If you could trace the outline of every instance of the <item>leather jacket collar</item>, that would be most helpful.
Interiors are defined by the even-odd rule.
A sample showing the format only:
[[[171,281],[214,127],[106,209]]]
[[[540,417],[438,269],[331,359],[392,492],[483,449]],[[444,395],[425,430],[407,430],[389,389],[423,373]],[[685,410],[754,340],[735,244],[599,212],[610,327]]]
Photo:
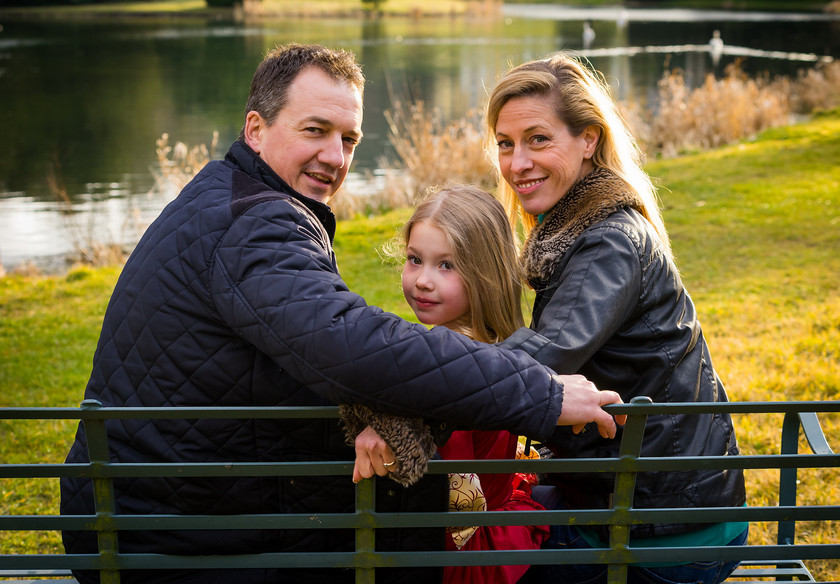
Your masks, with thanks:
[[[589,226],[601,221],[619,209],[629,207],[642,210],[641,199],[625,181],[606,168],[598,167],[575,184],[545,216],[542,222],[530,232],[523,249],[521,259],[529,283],[536,290],[544,289],[549,283],[563,257],[581,233]]]

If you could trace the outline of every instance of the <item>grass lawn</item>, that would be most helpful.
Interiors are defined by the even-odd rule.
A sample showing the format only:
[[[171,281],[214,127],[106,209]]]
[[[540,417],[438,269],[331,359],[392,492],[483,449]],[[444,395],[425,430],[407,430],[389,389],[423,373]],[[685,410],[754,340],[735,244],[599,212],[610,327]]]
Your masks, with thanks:
[[[684,281],[696,303],[718,370],[733,401],[770,401],[840,399],[840,111],[802,124],[770,131],[751,141],[711,152],[651,163],[647,170],[659,181],[666,219]],[[7,276],[0,281],[0,406],[75,406],[81,401],[104,310],[120,268],[78,268],[61,277]],[[410,317],[399,288],[397,271],[385,266],[375,249],[394,235],[409,211],[401,209],[376,218],[340,222],[336,248],[340,269],[351,288],[386,310]],[[74,433],[74,424],[0,423],[0,459],[9,462],[62,461]],[[57,509],[57,488],[53,481],[35,481],[25,484],[0,479],[0,514],[54,513]],[[738,418],[736,422],[743,451],[760,454],[779,450],[780,420]],[[801,476],[800,497],[816,503],[836,502],[840,496],[839,473],[826,470]],[[60,549],[58,534],[0,535],[0,546],[6,554],[37,549],[41,552]],[[748,501],[754,505],[776,505],[777,472],[748,471]],[[797,538],[814,543],[836,541],[838,525],[800,523]],[[840,580],[840,561],[809,562],[818,579]],[[823,421],[835,450],[840,446],[840,420],[826,417]],[[774,529],[759,525],[751,533],[751,543],[773,540]]]

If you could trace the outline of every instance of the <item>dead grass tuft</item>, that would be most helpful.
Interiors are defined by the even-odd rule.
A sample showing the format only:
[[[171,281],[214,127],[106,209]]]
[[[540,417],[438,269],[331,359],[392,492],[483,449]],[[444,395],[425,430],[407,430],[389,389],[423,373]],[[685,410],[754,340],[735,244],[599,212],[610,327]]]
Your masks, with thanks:
[[[834,61],[830,63],[820,63],[814,69],[803,70],[799,72],[795,81],[791,82],[789,91],[792,110],[798,113],[808,114],[818,110],[826,110],[834,108],[840,104],[840,61]]]
[[[59,211],[71,240],[73,250],[66,259],[70,263],[97,266],[115,265],[123,263],[127,257],[122,245],[113,241],[102,241],[93,220],[84,225],[74,207],[73,202],[67,191],[58,155],[54,155],[46,179],[52,194],[59,206]],[[29,275],[33,266],[28,262],[20,266],[14,272]]]
[[[407,207],[413,204],[414,199],[409,179],[397,171],[391,170],[384,170],[375,174],[368,171],[361,182],[355,182],[348,179],[337,194],[330,202],[330,207],[339,220],[350,219],[361,216],[376,216],[393,209]]]
[[[752,136],[765,129],[791,123],[791,110],[788,94],[777,90],[776,86],[763,79],[749,79],[737,65],[728,67],[724,78],[718,80],[711,74],[707,76],[702,86],[693,90],[686,86],[683,76],[679,71],[666,73],[659,83],[659,108],[653,120],[649,134],[650,145],[655,152],[668,158],[688,150],[708,150]]]
[[[164,133],[156,142],[156,150],[157,166],[150,169],[155,179],[153,190],[161,192],[179,192],[213,157],[218,145],[218,131],[214,131],[209,148],[204,143],[189,148],[184,142],[176,142],[174,146],[170,146],[168,133]]]
[[[445,122],[437,109],[428,110],[422,99],[409,103],[397,100],[392,110],[384,112],[390,128],[390,140],[400,160],[395,165],[403,171],[410,182],[412,203],[425,194],[429,188],[441,185],[453,179],[490,188],[495,187],[495,172],[483,149],[482,119],[479,110],[471,110],[462,118]]]

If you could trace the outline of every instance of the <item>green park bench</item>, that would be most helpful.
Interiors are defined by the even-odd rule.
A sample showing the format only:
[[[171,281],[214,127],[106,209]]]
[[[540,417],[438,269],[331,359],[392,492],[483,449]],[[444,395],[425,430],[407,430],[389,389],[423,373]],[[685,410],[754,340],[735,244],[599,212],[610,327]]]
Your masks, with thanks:
[[[565,511],[539,511],[439,513],[376,513],[373,479],[357,483],[355,513],[236,515],[116,515],[112,479],[130,476],[282,476],[345,475],[349,482],[353,464],[347,461],[276,463],[238,461],[225,463],[110,463],[105,420],[119,418],[337,418],[336,407],[244,408],[109,408],[88,400],[79,408],[1,408],[0,419],[37,422],[81,419],[88,435],[91,464],[0,464],[0,477],[6,485],[17,479],[56,479],[67,476],[92,476],[95,486],[96,516],[10,515],[0,516],[0,541],[22,531],[94,530],[98,535],[98,554],[80,555],[28,553],[10,554],[0,546],[0,582],[42,582],[47,576],[73,582],[70,569],[99,569],[102,583],[118,583],[120,569],[145,568],[354,567],[357,584],[374,582],[376,567],[400,566],[589,563],[609,564],[609,582],[624,582],[628,564],[639,562],[699,561],[716,559],[741,560],[741,567],[730,577],[731,581],[789,580],[815,581],[802,560],[840,559],[840,537],[828,544],[795,543],[797,521],[840,521],[840,501],[826,506],[796,503],[799,469],[839,468],[840,458],[827,443],[818,415],[840,413],[840,401],[701,403],[654,404],[644,398],[607,408],[614,414],[628,414],[619,457],[602,459],[431,461],[429,473],[468,472],[615,472],[615,489],[612,508]],[[562,524],[610,525],[610,545],[600,549],[472,552],[377,552],[374,548],[375,529],[411,526]],[[299,529],[355,528],[356,551],[313,553],[273,553],[221,556],[185,556],[118,553],[119,530],[295,528]],[[639,456],[647,416],[671,413],[708,414],[722,412],[740,416],[765,416],[767,420],[783,420],[779,453],[740,456],[643,458]],[[691,469],[736,469],[779,469],[778,505],[713,508],[633,508],[633,495],[636,472]],[[629,526],[636,523],[703,522],[744,521],[777,525],[777,543],[731,547],[638,548],[629,546]],[[803,434],[810,452],[798,452]]]

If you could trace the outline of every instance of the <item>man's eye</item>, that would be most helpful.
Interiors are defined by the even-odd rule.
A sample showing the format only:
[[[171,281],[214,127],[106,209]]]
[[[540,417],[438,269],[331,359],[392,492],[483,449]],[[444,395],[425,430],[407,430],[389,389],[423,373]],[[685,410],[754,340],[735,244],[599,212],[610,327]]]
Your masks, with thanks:
[[[319,134],[323,133],[322,129],[318,127],[308,127],[304,129],[306,130],[305,131],[310,133]]]

